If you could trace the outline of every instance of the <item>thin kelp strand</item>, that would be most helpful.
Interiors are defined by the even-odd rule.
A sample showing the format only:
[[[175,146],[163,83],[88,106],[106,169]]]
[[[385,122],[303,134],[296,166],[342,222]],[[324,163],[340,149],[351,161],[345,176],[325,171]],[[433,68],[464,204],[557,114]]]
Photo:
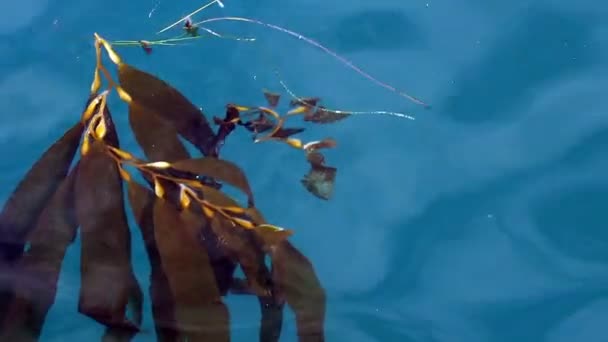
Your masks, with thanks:
[[[142,41],[141,40],[140,45],[152,45],[169,46],[177,46],[181,44],[169,43],[163,42],[159,42],[152,44],[148,44],[150,43],[146,41]],[[183,45],[182,43],[181,45]]]
[[[214,0],[204,5],[192,12],[185,16],[181,18],[177,21],[170,25],[164,28],[158,32],[156,33],[158,34],[162,33],[175,26],[184,21],[185,19],[190,17],[198,13],[207,8],[217,2],[219,6],[223,8],[223,3],[219,0]]]
[[[398,112],[384,111],[342,111],[329,109],[325,109],[329,111],[340,114],[361,115],[384,115],[393,116],[405,119],[414,120],[416,119],[412,116],[402,113]]]
[[[150,41],[146,40],[119,40],[109,42],[113,45],[118,46],[141,46],[143,42],[147,45],[177,46],[181,44],[176,44],[173,42],[181,42],[189,40],[205,38],[205,36],[198,35],[200,36],[180,36],[178,37],[160,40],[154,40]],[[234,40],[239,41],[246,41],[251,42],[256,41],[256,38],[250,37],[238,37],[226,35],[221,34],[215,31],[205,27],[199,27],[203,30],[215,37],[222,39]]]
[[[203,30],[216,37],[223,39],[228,39],[240,41],[256,41],[256,38],[242,37],[229,36],[220,34],[208,28],[200,26],[199,28]]]
[[[204,24],[217,21],[238,21],[251,23],[267,27],[287,34],[304,41],[322,50],[338,60],[359,74],[378,85],[408,99],[413,102],[426,107],[430,106],[422,101],[404,92],[399,90],[392,86],[375,78],[345,58],[339,55],[334,51],[311,39],[298,33],[282,27],[272,24],[253,19],[240,17],[217,17],[203,20],[194,24],[198,26]]]
[[[335,113],[339,114],[358,115],[387,115],[412,120],[416,119],[412,116],[399,112],[385,111],[354,111],[338,110],[327,108],[323,108],[324,110]],[[293,98],[301,102],[305,100],[296,95],[291,89],[289,89],[283,80],[279,78],[279,82],[288,94]],[[277,74],[278,77],[278,71]]]
[[[178,45],[176,44],[170,44],[170,43],[190,40],[204,38],[203,36],[180,36],[178,37],[172,38],[159,40],[155,40],[151,41],[144,40],[142,41],[150,45]],[[142,40],[116,40],[118,41],[112,41],[108,43],[119,46],[141,45]]]

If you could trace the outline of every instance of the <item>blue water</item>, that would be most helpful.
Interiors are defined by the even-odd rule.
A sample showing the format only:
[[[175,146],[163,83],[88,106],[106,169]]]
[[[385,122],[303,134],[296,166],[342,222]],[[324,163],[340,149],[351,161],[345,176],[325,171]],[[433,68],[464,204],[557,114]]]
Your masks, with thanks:
[[[384,116],[354,116],[336,125],[310,127],[303,136],[306,140],[333,136],[340,144],[326,154],[329,164],[340,168],[334,198],[327,203],[309,195],[298,182],[308,167],[300,154],[280,144],[252,145],[246,133],[231,137],[222,155],[239,163],[248,174],[260,208],[271,222],[296,230],[292,242],[312,261],[328,294],[327,341],[464,341],[608,342],[608,95],[608,23],[608,3],[595,0],[478,1],[316,0],[258,1],[224,0],[225,9],[214,6],[199,16],[237,15],[251,17],[291,28],[326,44],[375,76],[433,104],[428,111],[364,79],[319,50],[289,36],[245,23],[217,23],[209,26],[223,33],[259,38],[255,44],[205,38],[189,46],[162,48],[148,56],[138,49],[119,49],[125,60],[170,82],[209,114],[221,115],[226,102],[263,105],[262,88],[282,90],[272,69],[278,68],[284,81],[300,96],[322,96],[327,106],[339,109],[403,111],[417,118],[413,121]],[[0,185],[1,203],[37,157],[79,117],[90,83],[94,64],[93,31],[109,39],[153,39],[155,32],[200,5],[195,1],[167,1],[157,1],[7,0],[0,2]],[[79,242],[71,246],[62,271],[57,299],[45,327],[42,341],[72,341],[97,340],[103,328],[77,312]],[[260,314],[255,298],[229,298],[234,341],[255,341]],[[129,132],[125,108],[116,101],[113,108],[124,148],[141,153]],[[137,276],[147,289],[148,259],[135,227],[133,255]],[[294,319],[288,310],[282,341],[295,341]],[[146,330],[135,341],[155,340],[147,301]]]

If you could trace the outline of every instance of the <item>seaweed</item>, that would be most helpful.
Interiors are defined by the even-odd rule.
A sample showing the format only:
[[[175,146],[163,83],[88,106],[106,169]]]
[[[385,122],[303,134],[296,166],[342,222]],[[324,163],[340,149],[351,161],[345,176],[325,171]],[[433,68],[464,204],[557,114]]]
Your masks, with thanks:
[[[225,36],[203,25],[219,21],[234,21],[260,25],[290,35],[324,51],[367,79],[420,105],[427,104],[376,79],[339,55],[313,40],[288,29],[253,19],[234,17],[211,18],[195,23],[191,17],[214,3],[224,7],[220,0],[214,0],[160,31],[159,34],[183,22],[184,35],[158,40],[108,41],[95,33],[94,42],[96,60],[92,83],[79,119],[44,152],[16,186],[0,213],[0,329],[0,341],[35,341],[40,338],[48,311],[54,304],[59,276],[67,248],[80,236],[80,287],[78,291],[78,312],[106,327],[101,340],[128,341],[146,329],[141,326],[144,313],[143,291],[134,274],[131,255],[130,214],[141,234],[150,266],[150,300],[155,332],[158,341],[230,341],[230,313],[223,299],[230,295],[249,295],[258,298],[261,314],[259,341],[272,342],[280,340],[285,304],[295,312],[298,341],[325,341],[326,294],[312,263],[288,240],[294,231],[267,222],[256,204],[253,188],[238,162],[223,159],[221,151],[230,135],[242,129],[251,134],[253,143],[276,142],[299,150],[310,168],[300,181],[303,188],[319,199],[332,199],[338,168],[328,165],[320,150],[334,148],[338,145],[332,137],[305,143],[296,137],[310,124],[323,125],[336,123],[358,114],[380,114],[412,119],[410,115],[385,111],[363,112],[331,109],[323,105],[320,97],[298,97],[280,80],[290,98],[286,112],[281,113],[281,93],[263,89],[265,104],[261,106],[228,103],[223,117],[211,116],[212,120],[178,90],[154,75],[124,62],[115,50],[115,46],[140,46],[149,56],[155,46],[169,46],[200,38],[206,34],[216,37],[248,41],[256,39]],[[127,107],[129,127],[144,155],[139,157],[121,147],[107,99],[115,92]],[[236,188],[247,198],[243,203],[228,195],[225,186]],[[108,56],[116,71],[116,79],[103,62]],[[244,279],[235,277],[235,269],[243,270]],[[301,123],[290,126],[295,118],[302,118]],[[196,149],[191,156],[187,143]]]
[[[102,339],[127,341],[142,332],[143,292],[134,274],[131,257],[132,238],[128,221],[129,210],[141,232],[151,268],[149,290],[156,334],[159,341],[230,341],[230,315],[223,298],[228,295],[252,295],[258,298],[262,314],[259,341],[277,341],[281,335],[284,304],[296,312],[299,337],[304,340],[322,341],[325,302],[323,289],[312,269],[312,264],[287,241],[293,231],[266,222],[255,204],[253,191],[245,174],[237,164],[220,157],[220,150],[227,137],[239,126],[250,128],[256,124],[246,120],[250,112],[270,116],[271,126],[259,131],[266,136],[257,140],[283,141],[308,153],[318,144],[306,145],[291,137],[303,129],[282,128],[284,118],[272,110],[228,104],[224,119],[215,118],[216,132],[201,111],[172,86],[151,74],[126,64],[105,39],[95,34],[96,65],[90,92],[79,120],[36,161],[5,204],[0,217],[0,260],[4,274],[0,302],[0,338],[4,340],[38,340],[44,327],[46,315],[54,302],[61,265],[67,249],[80,235],[81,283],[78,294],[78,311],[106,327]],[[116,92],[128,108],[129,126],[146,157],[137,157],[121,147],[108,102],[111,92]],[[247,197],[246,203],[241,204],[221,190],[224,185],[234,186]],[[103,63],[103,50],[118,68],[116,81]],[[180,137],[192,144],[203,156],[191,156]],[[234,278],[237,266],[243,270],[246,279]],[[144,183],[137,180],[135,172],[140,175]],[[102,80],[106,81],[107,87],[102,90]],[[268,99],[278,103],[278,97]],[[270,256],[270,266],[264,261]]]

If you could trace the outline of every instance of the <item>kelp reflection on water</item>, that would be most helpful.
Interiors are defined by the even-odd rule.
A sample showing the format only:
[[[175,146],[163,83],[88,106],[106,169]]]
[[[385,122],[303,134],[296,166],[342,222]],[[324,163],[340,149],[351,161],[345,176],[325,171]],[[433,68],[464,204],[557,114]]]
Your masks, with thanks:
[[[291,101],[291,111],[281,116],[275,110],[279,96],[266,91],[267,107],[250,107],[228,104],[225,118],[213,118],[218,128],[214,133],[203,113],[178,91],[154,76],[124,63],[108,42],[96,35],[97,62],[90,94],[79,121],[51,146],[31,168],[6,202],[0,216],[0,339],[8,341],[30,341],[39,339],[48,311],[54,302],[61,265],[67,249],[80,229],[81,286],[78,295],[78,311],[107,327],[103,339],[128,340],[142,330],[143,292],[134,274],[131,258],[131,239],[126,208],[127,203],[143,236],[151,268],[149,291],[156,334],[160,341],[230,341],[229,312],[221,297],[231,293],[253,295],[258,297],[262,314],[259,341],[277,341],[280,337],[285,302],[295,312],[298,335],[301,341],[324,341],[325,294],[310,262],[287,239],[292,232],[267,223],[256,207],[253,192],[244,173],[236,164],[219,158],[221,146],[230,133],[239,125],[252,132],[256,142],[280,141],[303,151],[312,168],[302,181],[305,188],[319,198],[331,198],[336,169],[325,165],[319,149],[335,147],[335,141],[329,138],[306,144],[292,137],[304,129],[282,127],[287,118],[301,114],[306,122],[327,123],[342,119],[347,115],[326,111],[314,98]],[[121,148],[106,98],[113,89],[127,105],[130,126],[147,159],[138,158]],[[241,205],[221,191],[223,183],[235,187],[247,196],[247,205]],[[103,49],[118,68],[118,79],[114,80],[102,62]],[[180,136],[196,147],[204,156],[192,157],[180,140]],[[129,169],[140,172],[146,184],[137,183]],[[239,265],[246,279],[236,279],[233,274]],[[101,92],[102,74],[109,88]],[[264,261],[267,255],[272,262],[269,268]]]

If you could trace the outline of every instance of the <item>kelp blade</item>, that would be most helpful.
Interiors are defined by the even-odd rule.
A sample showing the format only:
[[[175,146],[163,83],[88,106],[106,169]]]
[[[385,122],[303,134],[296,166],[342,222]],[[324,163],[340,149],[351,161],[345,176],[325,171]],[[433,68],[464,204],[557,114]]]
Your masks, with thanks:
[[[320,106],[313,112],[307,112],[304,117],[304,121],[307,121],[320,124],[328,124],[336,122],[344,119],[350,116],[351,114],[347,112],[339,112],[326,109],[325,107]]]
[[[166,120],[172,123],[180,135],[181,135],[198,148],[201,153],[208,155],[212,148],[214,137],[215,136],[207,120],[202,111],[197,108],[184,96],[174,88],[164,81],[150,74],[135,68],[127,64],[121,63],[118,67],[119,82],[122,88],[131,96],[132,100],[141,105],[152,109]]]
[[[202,228],[198,236],[198,240],[201,245],[207,252],[211,266],[212,266],[218,288],[221,296],[226,295],[232,285],[234,273],[236,269],[238,260],[233,255],[226,247],[221,238],[216,235],[211,228],[211,221],[204,216],[202,209],[191,208],[195,214],[199,216],[202,223]],[[208,201],[221,206],[237,206],[236,202],[215,188],[207,186],[202,186],[203,197]]]
[[[273,269],[269,286],[270,292],[269,296],[258,296],[262,316],[261,320],[259,338],[261,342],[272,342],[279,341],[282,329],[283,321],[283,312],[285,301],[280,285],[276,280],[273,260]],[[281,232],[272,232],[265,230],[254,229],[251,233],[253,238],[265,253],[272,253],[276,245],[282,243],[287,237]],[[260,211],[256,207],[246,209],[248,216],[259,226],[267,223]]]
[[[271,295],[271,276],[265,264],[264,259],[263,242],[256,238],[254,231],[249,231],[235,227],[232,223],[222,216],[216,215],[212,218],[208,219],[208,223],[203,231],[203,236],[210,258],[219,254],[218,259],[226,255],[231,259],[237,261],[246,277],[248,282],[249,290],[258,296],[263,297]],[[203,193],[205,198],[216,205],[234,207],[239,206],[234,200],[218,190],[208,187],[204,187]],[[254,207],[246,210],[246,213],[255,211]],[[265,242],[269,240],[265,235],[264,237]],[[269,236],[274,234],[270,233]]]
[[[271,276],[264,263],[264,255],[261,249],[250,236],[251,232],[236,228],[227,220],[216,215],[210,220],[209,224],[212,232],[217,238],[220,250],[226,250],[231,255],[233,259],[238,261],[247,279],[250,290],[258,296],[270,296]]]
[[[337,168],[320,165],[312,165],[308,173],[301,179],[301,183],[305,188],[308,191],[320,199],[329,200],[333,194],[335,181],[337,172]]]
[[[274,247],[271,256],[273,267],[273,277],[275,284],[279,287],[281,295],[285,297],[287,304],[295,311],[298,336],[300,342],[317,342],[324,341],[324,326],[326,299],[325,292],[320,283],[309,260],[287,241],[286,240]]]
[[[247,179],[243,171],[235,164],[226,160],[210,157],[204,157],[202,158],[196,158],[177,161],[172,163],[172,167],[178,170],[189,172],[198,175],[203,175],[228,184],[237,188],[246,194],[248,198],[248,204],[253,207],[254,203],[254,199],[253,194]]]
[[[44,207],[61,182],[66,176],[80,141],[83,130],[83,126],[78,122],[65,132],[62,137],[46,150],[44,154],[38,159],[18,185],[5,204],[0,216],[0,261],[10,262],[20,257],[23,251],[24,241],[25,236],[30,232]]]
[[[129,106],[129,122],[137,141],[142,148],[148,160],[153,161],[165,161],[170,162],[182,159],[187,159],[190,157],[188,152],[179,139],[178,134],[174,127],[166,120],[161,117],[154,111],[150,108],[142,106],[139,102],[134,101]]]
[[[284,302],[279,300],[274,295],[267,297],[258,297],[262,313],[259,337],[260,342],[278,342],[281,334],[283,321],[283,314]]]
[[[132,271],[130,256],[130,234],[123,202],[121,179],[115,161],[104,152],[103,143],[95,141],[86,155],[82,157],[75,185],[76,211],[77,220],[81,228],[81,284],[78,311],[109,327],[137,330],[142,313],[136,313],[136,318],[133,323],[125,315],[127,305],[141,301],[142,293]]]
[[[210,258],[220,265],[227,252],[230,259],[236,259],[240,264],[247,279],[243,285],[245,293],[257,295],[262,315],[260,328],[260,341],[267,342],[278,341],[281,335],[283,316],[283,301],[276,296],[277,292],[271,276],[264,262],[264,250],[279,241],[284,240],[284,236],[279,232],[267,232],[262,236],[258,236],[258,230],[248,231],[229,226],[220,226],[216,224],[213,230],[210,224],[207,229],[211,230],[211,237],[203,230],[203,239]],[[218,190],[206,187],[203,192],[206,199],[220,206],[238,206],[235,201]],[[254,206],[245,211],[257,225],[266,222]],[[216,270],[216,278],[220,274],[222,279],[217,279],[218,283],[222,284],[226,282],[223,272]],[[230,283],[235,286],[231,278]]]
[[[198,216],[194,215],[187,210],[180,212],[170,203],[162,199],[157,199],[154,208],[154,231],[163,269],[167,277],[174,301],[174,315],[181,337],[191,341],[230,342],[229,313],[221,299],[207,253],[197,241],[197,233],[202,223]]]
[[[79,122],[69,129],[54,144],[49,147],[30,169],[7,200],[0,214],[0,272],[7,274],[12,274],[13,262],[22,255],[27,234],[33,229],[37,219],[47,203],[67,174],[71,163],[78,147],[83,128]],[[13,296],[12,291],[11,277],[5,278],[0,279],[0,321],[4,320],[5,315]]]
[[[142,233],[151,268],[150,281],[150,296],[152,303],[152,312],[158,341],[176,341],[178,336],[177,326],[174,316],[174,304],[171,289],[161,263],[161,259],[155,238],[154,217],[153,219],[156,196],[150,189],[144,187],[136,182],[132,181],[128,183],[128,195],[132,211],[135,219]]]
[[[74,215],[73,186],[78,167],[77,165],[62,182],[42,212],[34,228],[27,238],[29,247],[15,266],[14,298],[1,329],[0,341],[24,341],[37,340],[41,333],[46,316],[55,299],[60,270],[67,248],[73,241],[76,235],[77,225]]]

